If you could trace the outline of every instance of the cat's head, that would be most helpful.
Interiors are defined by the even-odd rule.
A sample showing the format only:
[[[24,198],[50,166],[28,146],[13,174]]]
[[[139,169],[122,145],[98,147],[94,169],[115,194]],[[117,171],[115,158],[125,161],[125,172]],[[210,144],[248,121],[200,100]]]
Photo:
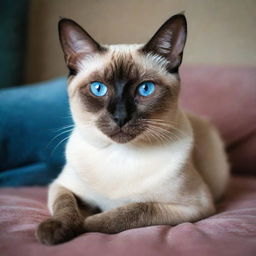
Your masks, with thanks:
[[[72,115],[78,129],[83,130],[88,136],[107,141],[120,143],[137,142],[149,142],[167,140],[171,138],[172,131],[175,127],[178,97],[180,88],[178,70],[182,60],[183,50],[185,45],[187,29],[186,20],[184,14],[179,14],[168,19],[145,45],[118,45],[102,46],[75,22],[69,19],[61,19],[59,23],[59,35],[66,62],[70,72],[68,90]]]

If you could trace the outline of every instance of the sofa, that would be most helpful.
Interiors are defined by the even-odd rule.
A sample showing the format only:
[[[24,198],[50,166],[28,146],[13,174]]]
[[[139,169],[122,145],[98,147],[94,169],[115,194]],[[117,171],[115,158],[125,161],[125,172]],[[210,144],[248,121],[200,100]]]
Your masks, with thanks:
[[[188,66],[181,68],[181,77],[182,87],[180,104],[187,110],[201,115],[208,119],[217,126],[225,143],[232,171],[229,187],[223,199],[217,203],[217,214],[194,223],[184,223],[173,227],[165,225],[148,227],[128,230],[114,235],[95,233],[86,233],[68,242],[54,246],[48,246],[40,244],[35,237],[35,231],[38,224],[50,216],[46,206],[47,194],[47,186],[59,173],[65,161],[64,156],[65,143],[71,130],[72,121],[69,111],[66,90],[66,81],[64,77],[33,85],[19,87],[0,91],[0,247],[0,255],[11,256],[29,256],[36,255],[63,256],[67,255],[80,256],[102,255],[106,256],[125,255],[178,255],[241,256],[256,255],[256,99],[256,68],[244,67]]]

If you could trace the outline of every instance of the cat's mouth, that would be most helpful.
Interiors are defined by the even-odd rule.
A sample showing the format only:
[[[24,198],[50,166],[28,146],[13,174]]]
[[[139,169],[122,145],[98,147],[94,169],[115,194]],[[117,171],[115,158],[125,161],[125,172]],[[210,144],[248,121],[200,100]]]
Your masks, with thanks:
[[[110,119],[105,116],[102,116],[102,117],[98,119],[96,124],[98,128],[101,132],[107,136],[112,140],[117,143],[125,144],[136,138],[138,136],[145,130],[145,126],[143,123],[131,120],[127,123],[124,126],[120,127],[117,125]]]
[[[119,130],[114,132],[109,135],[110,138],[116,142],[121,143],[126,143],[130,141],[136,137],[137,136],[136,134],[132,134],[122,130],[123,129],[119,129]]]

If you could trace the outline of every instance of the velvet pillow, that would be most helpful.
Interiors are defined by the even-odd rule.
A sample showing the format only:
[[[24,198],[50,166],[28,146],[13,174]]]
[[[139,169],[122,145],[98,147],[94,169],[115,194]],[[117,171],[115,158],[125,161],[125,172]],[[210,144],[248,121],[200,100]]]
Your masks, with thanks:
[[[60,78],[54,80],[40,83],[30,86],[23,86],[18,88],[6,89],[0,91],[0,186],[13,186],[46,185],[52,181],[60,171],[64,163],[64,146],[71,129],[61,129],[72,123],[67,100],[66,85],[66,78]]]
[[[197,113],[208,118],[218,127],[225,142],[233,171],[238,173],[249,174],[256,174],[256,68],[236,67],[211,67],[199,66],[197,67],[185,67],[181,69],[182,88],[181,93],[181,102],[184,107],[190,111]]]

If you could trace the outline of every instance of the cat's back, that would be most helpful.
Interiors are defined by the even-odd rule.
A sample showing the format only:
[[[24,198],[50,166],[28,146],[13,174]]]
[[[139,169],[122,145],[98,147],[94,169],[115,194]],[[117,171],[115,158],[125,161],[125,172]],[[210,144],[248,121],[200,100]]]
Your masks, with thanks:
[[[223,142],[217,129],[207,120],[187,112],[187,116],[191,124],[193,131],[194,137],[193,160],[194,164],[198,171],[206,182],[210,188],[215,200],[218,200],[222,195],[226,189],[229,177],[229,166],[226,155]]]

